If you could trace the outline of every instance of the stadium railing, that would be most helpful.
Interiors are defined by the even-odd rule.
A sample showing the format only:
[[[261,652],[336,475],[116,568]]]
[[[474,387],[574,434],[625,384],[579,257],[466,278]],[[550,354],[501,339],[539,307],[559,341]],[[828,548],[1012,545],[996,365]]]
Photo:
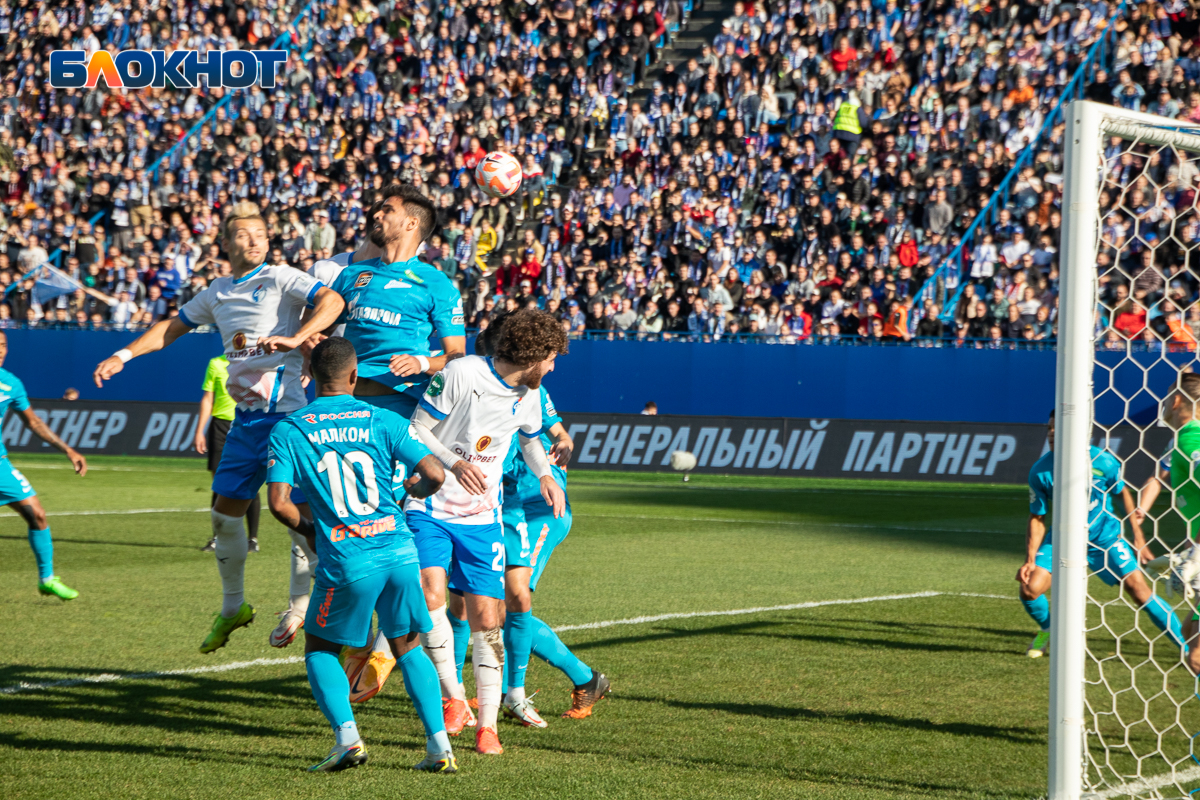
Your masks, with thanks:
[[[978,213],[963,235],[960,242],[924,284],[915,299],[918,306],[931,297],[942,309],[942,321],[949,322],[953,320],[955,307],[966,284],[963,274],[964,258],[973,250],[975,237],[996,223],[1000,210],[1008,207],[1011,191],[1022,171],[1033,163],[1036,154],[1057,125],[1062,123],[1066,104],[1075,99],[1081,99],[1099,69],[1109,70],[1117,50],[1116,22],[1124,15],[1127,7],[1127,0],[1121,0],[1116,10],[1108,19],[1099,39],[1093,43],[1083,61],[1065,86],[1055,105],[1038,130],[1035,136],[1021,152],[1014,164],[999,184],[989,201]],[[949,278],[956,278],[955,292],[947,303]]]
[[[231,90],[226,92],[186,133],[181,139],[158,158],[145,172],[151,180],[158,181],[158,172],[164,164],[171,168],[177,168],[189,147],[199,141],[199,135],[205,125],[213,120],[220,109],[230,104],[240,90]],[[325,11],[315,0],[309,0],[288,26],[272,43],[270,49],[286,49],[290,52],[294,50],[293,36],[301,21],[306,17],[316,17],[319,22]],[[313,40],[311,36],[297,52],[302,57],[308,53]]]

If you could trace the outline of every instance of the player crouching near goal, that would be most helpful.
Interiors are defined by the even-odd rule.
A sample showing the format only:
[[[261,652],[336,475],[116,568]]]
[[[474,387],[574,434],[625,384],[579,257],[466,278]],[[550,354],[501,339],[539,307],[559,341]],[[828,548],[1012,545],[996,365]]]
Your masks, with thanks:
[[[1090,450],[1092,469],[1089,508],[1088,566],[1108,586],[1122,585],[1130,597],[1175,644],[1186,651],[1181,624],[1171,608],[1153,592],[1140,570],[1139,555],[1148,560],[1149,554],[1141,527],[1135,514],[1135,504],[1121,474],[1121,463],[1110,453],[1093,446]],[[1019,594],[1026,611],[1041,629],[1026,652],[1029,657],[1036,658],[1048,653],[1050,644],[1050,607],[1045,593],[1051,588],[1052,547],[1051,533],[1045,519],[1053,492],[1055,418],[1052,411],[1048,425],[1048,450],[1033,466],[1029,475],[1030,499],[1030,515],[1027,532],[1027,559],[1017,572],[1016,579],[1020,584]],[[1134,535],[1134,548],[1122,538],[1122,521],[1114,514],[1113,499],[1120,495]]]

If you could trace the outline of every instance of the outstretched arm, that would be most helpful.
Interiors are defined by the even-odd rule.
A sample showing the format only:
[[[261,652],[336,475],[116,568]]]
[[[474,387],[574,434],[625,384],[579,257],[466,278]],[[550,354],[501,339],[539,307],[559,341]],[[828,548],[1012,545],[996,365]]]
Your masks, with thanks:
[[[277,336],[266,337],[259,340],[258,345],[268,353],[279,351],[289,351],[297,348],[312,337],[332,327],[345,307],[344,299],[330,288],[322,286],[315,295],[312,312],[294,335],[289,337]]]
[[[156,323],[140,337],[127,347],[101,362],[94,372],[94,379],[98,388],[102,388],[104,381],[123,370],[124,364],[133,358],[160,350],[171,344],[178,338],[192,329],[176,317],[162,320]]]
[[[571,459],[573,452],[573,442],[565,427],[560,421],[549,427],[548,434],[555,440],[550,454],[553,458],[553,463],[560,467],[565,468]]]
[[[1121,489],[1121,496],[1129,523],[1133,533],[1134,543],[1134,549],[1138,556],[1139,564],[1144,565],[1153,559],[1153,554],[1146,542],[1141,523],[1136,513],[1137,506],[1129,489],[1127,485]]]
[[[34,413],[33,408],[25,408],[21,413],[29,429],[41,439],[64,453],[71,462],[77,474],[84,476],[88,470],[85,458],[68,445],[50,429],[42,419]]]

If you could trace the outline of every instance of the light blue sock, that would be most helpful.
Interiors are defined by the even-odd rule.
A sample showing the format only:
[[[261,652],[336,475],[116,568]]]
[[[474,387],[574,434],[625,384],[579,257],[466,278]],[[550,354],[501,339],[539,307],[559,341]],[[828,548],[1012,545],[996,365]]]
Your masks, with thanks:
[[[1153,595],[1143,608],[1157,627],[1165,632],[1178,647],[1183,648],[1185,643],[1180,621],[1172,609],[1159,596]]]
[[[573,654],[548,625],[538,618],[531,618],[532,628],[532,653],[564,673],[575,686],[580,686],[589,682],[593,676],[593,670]]]
[[[427,736],[427,751],[433,753],[445,752],[451,749],[445,730],[442,708],[442,699],[440,685],[436,669],[422,647],[414,647],[398,659],[406,690],[412,700]]]
[[[502,674],[501,695],[502,699],[507,694],[509,687],[509,672],[511,663],[511,659],[506,651],[506,656],[502,668]]]
[[[506,617],[503,632],[505,651],[505,664],[507,675],[505,692],[514,687],[523,689],[525,685],[525,675],[531,653],[533,632],[531,612],[515,612],[508,611]]]
[[[35,556],[39,577],[39,582],[44,582],[53,576],[53,546],[50,528],[38,530],[28,529],[28,540]]]
[[[1045,594],[1044,594],[1033,600],[1021,599],[1022,604],[1029,615],[1038,625],[1041,630],[1048,630],[1050,626],[1050,614],[1049,601]]]
[[[305,654],[305,663],[311,689],[319,707],[329,722],[337,738],[337,743],[343,746],[351,744],[359,738],[349,699],[349,682],[336,653],[325,651],[316,651]]]
[[[446,613],[453,631],[454,650],[458,682],[463,683],[463,669],[471,635],[469,622],[464,619],[460,620],[451,613]]]

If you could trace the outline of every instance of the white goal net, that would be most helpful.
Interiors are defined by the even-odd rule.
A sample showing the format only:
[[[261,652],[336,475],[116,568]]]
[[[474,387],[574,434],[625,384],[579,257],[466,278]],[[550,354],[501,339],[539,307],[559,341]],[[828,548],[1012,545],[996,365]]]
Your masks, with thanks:
[[[1174,390],[1182,372],[1199,371],[1200,303],[1195,300],[1200,284],[1200,137],[1185,123],[1078,100],[1067,111],[1057,368],[1050,722],[1050,798],[1057,800],[1085,797],[1189,798],[1200,789],[1200,696],[1179,645],[1157,625],[1129,585],[1109,586],[1113,564],[1089,545],[1089,513],[1094,514],[1092,445],[1117,457],[1134,500],[1146,506],[1152,496],[1141,488],[1168,467],[1174,432],[1159,423],[1162,403]],[[1183,554],[1190,548],[1178,493],[1167,479],[1140,525],[1153,557]],[[1185,627],[1192,623],[1192,604],[1169,592],[1169,575],[1149,565],[1140,570],[1143,584],[1169,605]],[[1134,544],[1136,519],[1118,498],[1112,505],[1127,543]]]

